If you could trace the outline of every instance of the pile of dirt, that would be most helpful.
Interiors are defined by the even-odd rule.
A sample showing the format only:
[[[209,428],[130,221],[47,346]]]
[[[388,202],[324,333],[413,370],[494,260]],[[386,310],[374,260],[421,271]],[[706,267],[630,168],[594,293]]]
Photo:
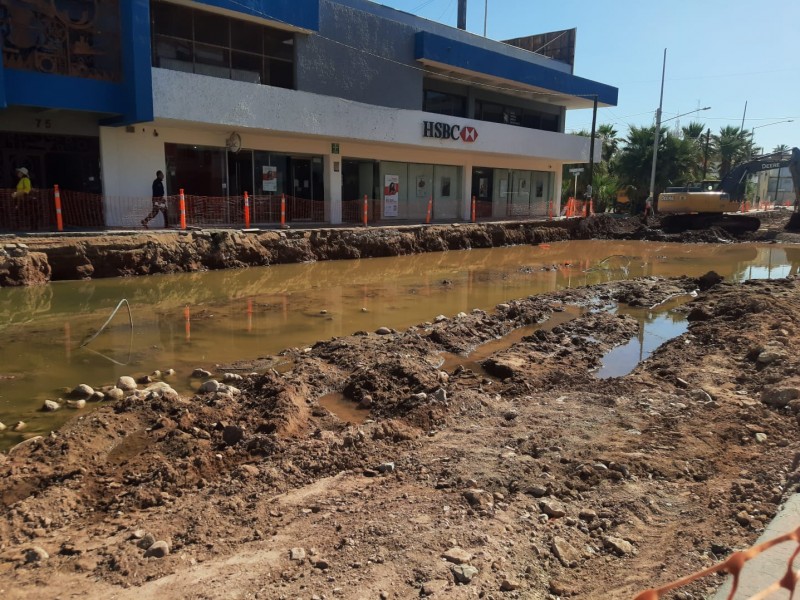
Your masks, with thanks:
[[[682,309],[692,317],[688,333],[668,342],[626,377],[598,380],[591,371],[611,348],[638,337],[638,321],[611,311],[622,300],[649,308],[702,287],[700,280],[645,278],[509,301],[492,313],[478,311],[415,326],[404,332],[360,333],[285,353],[292,369],[240,376],[221,373],[205,382],[196,396],[183,398],[159,382],[71,422],[48,437],[28,440],[0,459],[0,589],[8,599],[66,596],[196,598],[354,598],[630,598],[638,591],[683,576],[752,543],[800,479],[798,460],[800,284],[796,279],[730,285],[707,276],[702,291]],[[460,365],[442,369],[442,352],[464,352],[533,322],[543,327],[488,356],[481,370]],[[359,402],[368,418],[357,425],[318,402],[330,391],[343,392],[346,402]],[[702,598],[720,582],[716,579],[697,582],[682,592],[684,598]],[[570,305],[578,306],[573,320],[548,328],[548,317]]]

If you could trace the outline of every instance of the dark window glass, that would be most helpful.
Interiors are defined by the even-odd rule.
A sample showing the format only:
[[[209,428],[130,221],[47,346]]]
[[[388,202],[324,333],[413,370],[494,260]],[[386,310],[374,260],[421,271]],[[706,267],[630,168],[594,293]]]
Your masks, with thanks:
[[[151,10],[151,15],[154,25],[156,33],[189,40],[193,38],[192,31],[192,9],[170,3],[160,2],[152,3]]]
[[[504,110],[502,106],[496,104],[485,102],[478,102],[476,105],[477,118],[481,120],[490,121],[489,122],[504,123]]]
[[[263,81],[263,57],[259,54],[253,54],[233,51],[231,57],[232,65],[231,78],[235,80],[261,84]]]
[[[293,63],[275,60],[266,59],[269,70],[268,85],[290,89],[294,88],[294,72]]]
[[[466,97],[430,90],[424,90],[424,98],[423,111],[444,115],[466,117]]]
[[[293,33],[291,33],[269,28],[265,28],[264,47],[264,53],[266,56],[288,60],[292,60],[294,55]]]
[[[194,29],[195,41],[198,42],[222,46],[230,46],[229,33],[229,18],[210,13],[194,10]]]
[[[231,20],[231,48],[235,50],[240,50],[259,54],[263,54],[263,34],[264,28],[257,24],[238,20]]]
[[[185,41],[163,36],[156,36],[154,46],[155,62],[155,66],[162,68],[193,73],[193,56],[192,43],[189,41]]]
[[[231,78],[229,58],[229,52],[227,49],[201,44],[195,44],[195,73],[217,77],[226,78]]]

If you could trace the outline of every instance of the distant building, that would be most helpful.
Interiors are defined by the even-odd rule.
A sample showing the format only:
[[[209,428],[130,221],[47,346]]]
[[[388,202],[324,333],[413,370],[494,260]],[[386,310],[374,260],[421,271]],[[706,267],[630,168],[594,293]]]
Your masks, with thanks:
[[[788,167],[784,167],[780,169],[774,169],[758,173],[756,195],[761,201],[765,201],[773,205],[782,206],[793,206],[795,201],[795,190],[793,186],[793,180]]]
[[[102,222],[111,226],[135,226],[150,207],[150,184],[157,170],[165,171],[167,194],[183,189],[208,211],[208,222],[235,223],[244,191],[254,197],[254,222],[274,220],[274,212],[259,214],[258,203],[284,194],[290,202],[290,219],[337,223],[359,218],[363,196],[368,196],[370,220],[423,220],[430,198],[435,220],[469,219],[473,195],[481,217],[547,213],[550,201],[558,214],[562,164],[589,161],[589,139],[563,133],[566,110],[591,108],[595,95],[600,106],[616,106],[618,89],[573,75],[574,33],[543,38],[566,62],[430,21],[365,0],[105,0],[101,2],[0,0],[3,61],[0,77],[0,188],[13,187],[15,167],[27,166],[35,186],[102,195]],[[518,47],[538,43],[536,37],[514,40]]]

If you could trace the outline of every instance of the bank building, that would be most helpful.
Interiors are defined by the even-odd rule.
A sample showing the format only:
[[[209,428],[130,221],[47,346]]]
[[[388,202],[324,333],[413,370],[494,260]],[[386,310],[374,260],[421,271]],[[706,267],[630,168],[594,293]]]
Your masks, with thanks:
[[[330,224],[436,222],[558,214],[563,164],[589,161],[590,140],[565,133],[565,111],[617,105],[617,88],[574,75],[575,29],[497,41],[464,31],[466,2],[459,2],[459,29],[364,0],[0,0],[0,26],[3,58],[0,70],[0,189],[12,190],[19,166],[28,169],[43,215],[40,227],[48,229],[54,186],[59,186],[68,227],[135,227],[151,208],[151,184],[157,170],[163,171],[171,223],[182,189],[190,224],[241,227],[246,196],[253,226],[277,224],[282,204],[288,223]]]

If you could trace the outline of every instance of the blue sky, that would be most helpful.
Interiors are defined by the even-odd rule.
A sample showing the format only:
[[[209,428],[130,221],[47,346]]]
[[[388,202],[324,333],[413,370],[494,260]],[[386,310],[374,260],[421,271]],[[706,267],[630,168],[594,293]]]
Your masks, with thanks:
[[[772,3],[735,0],[497,0],[489,0],[487,37],[500,40],[577,26],[576,75],[619,87],[619,105],[598,111],[598,123],[613,123],[623,137],[629,125],[651,125],[658,105],[663,51],[668,48],[664,97],[664,119],[706,106],[712,109],[678,119],[683,126],[691,120],[701,121],[715,133],[725,125],[740,126],[746,100],[745,129],[754,129],[755,144],[770,150],[779,143],[800,147],[800,0]],[[383,4],[455,27],[457,0],[380,0]],[[484,0],[468,0],[468,31],[483,35]],[[591,110],[577,110],[568,112],[567,131],[591,127]],[[768,124],[792,118],[793,123]]]

